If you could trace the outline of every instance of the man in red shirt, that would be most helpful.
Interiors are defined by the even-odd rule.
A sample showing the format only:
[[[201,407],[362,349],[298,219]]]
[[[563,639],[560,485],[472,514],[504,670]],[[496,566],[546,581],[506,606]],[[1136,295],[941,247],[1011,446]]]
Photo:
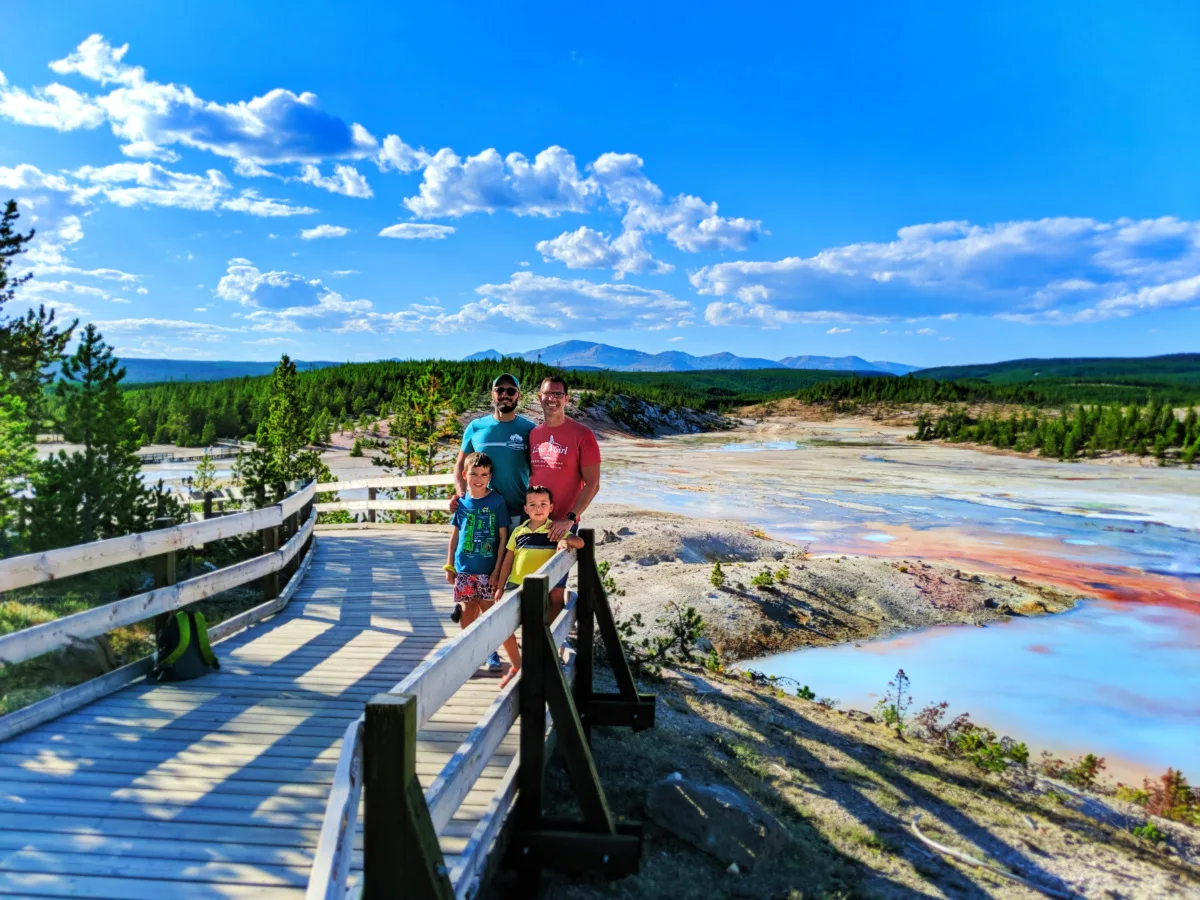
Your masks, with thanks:
[[[539,398],[544,412],[544,424],[536,426],[530,434],[531,485],[542,485],[550,488],[554,501],[549,539],[555,543],[569,532],[586,510],[598,492],[600,484],[600,451],[594,434],[587,426],[566,417],[565,411],[570,398],[567,385],[563,377],[553,376],[543,380],[539,389]]]

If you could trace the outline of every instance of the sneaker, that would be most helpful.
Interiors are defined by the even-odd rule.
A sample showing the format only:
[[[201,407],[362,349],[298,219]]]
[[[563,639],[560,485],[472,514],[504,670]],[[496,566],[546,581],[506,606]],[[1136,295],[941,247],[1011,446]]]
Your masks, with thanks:
[[[494,651],[488,658],[487,663],[488,672],[500,672],[503,668],[503,664],[500,658],[498,651]]]
[[[463,609],[461,604],[455,604],[454,608],[450,616],[451,621],[456,624],[459,623],[462,617]]]

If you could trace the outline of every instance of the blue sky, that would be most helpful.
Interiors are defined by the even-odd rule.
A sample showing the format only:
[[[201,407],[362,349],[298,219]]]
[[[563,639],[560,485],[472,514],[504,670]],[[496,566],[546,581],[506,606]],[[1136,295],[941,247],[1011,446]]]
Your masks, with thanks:
[[[209,3],[181,13],[177,4],[8,2],[0,67],[0,197],[16,196],[40,240],[24,264],[37,275],[22,295],[95,322],[123,355],[203,359],[457,357],[486,348],[518,351],[566,339],[596,340],[639,349],[751,355],[846,354],[926,365],[1044,355],[1133,355],[1200,350],[1200,57],[1200,7],[1183,3],[841,4],[778,11],[775,4],[616,4],[575,16],[556,6],[345,4]]]

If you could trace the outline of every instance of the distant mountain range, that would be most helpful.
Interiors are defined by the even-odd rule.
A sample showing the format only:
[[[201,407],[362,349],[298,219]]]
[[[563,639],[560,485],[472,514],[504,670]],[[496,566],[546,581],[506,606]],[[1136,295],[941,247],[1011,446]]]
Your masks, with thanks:
[[[136,358],[121,358],[120,363],[126,370],[125,383],[137,383],[179,381],[212,381],[245,376],[257,376],[271,373],[279,361],[221,361]],[[323,368],[342,364],[337,362],[321,361],[295,361],[299,371]]]
[[[698,356],[679,351],[669,351],[653,354],[593,342],[568,341],[525,352],[507,355],[529,361],[538,361],[568,369],[604,369],[622,371],[677,371],[786,368],[837,371],[880,372],[899,375],[915,371],[920,367],[886,361],[868,361],[856,356],[834,357],[809,355],[788,357],[778,360],[737,356],[729,352]],[[495,350],[486,350],[465,357],[465,361],[499,359],[506,356]]]

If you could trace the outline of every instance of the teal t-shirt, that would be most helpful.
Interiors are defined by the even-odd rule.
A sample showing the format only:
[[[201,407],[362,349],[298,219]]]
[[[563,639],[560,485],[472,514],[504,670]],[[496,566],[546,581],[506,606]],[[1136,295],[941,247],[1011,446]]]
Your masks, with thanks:
[[[533,422],[520,416],[509,422],[498,421],[493,414],[474,419],[465,427],[461,448],[465,453],[482,452],[487,454],[493,462],[491,488],[504,498],[510,516],[522,516],[530,476],[529,435],[535,426]]]
[[[509,528],[509,520],[505,500],[495,491],[491,491],[483,497],[476,499],[468,495],[461,498],[451,522],[459,531],[454,564],[457,573],[490,574],[494,571],[497,555],[504,550],[499,543],[499,528]]]

